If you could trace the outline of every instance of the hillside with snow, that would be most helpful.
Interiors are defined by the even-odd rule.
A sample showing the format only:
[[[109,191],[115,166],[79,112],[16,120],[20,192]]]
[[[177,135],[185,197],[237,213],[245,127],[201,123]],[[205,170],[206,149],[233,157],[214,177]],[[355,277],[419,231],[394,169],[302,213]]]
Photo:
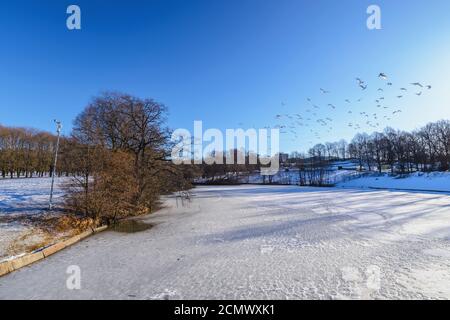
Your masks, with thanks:
[[[378,189],[397,189],[402,190],[423,191],[450,192],[450,173],[448,172],[422,173],[418,172],[408,175],[396,175],[392,176],[388,174],[377,175],[362,177],[348,180],[337,184],[338,187],[351,188],[361,188],[365,189],[369,188]]]

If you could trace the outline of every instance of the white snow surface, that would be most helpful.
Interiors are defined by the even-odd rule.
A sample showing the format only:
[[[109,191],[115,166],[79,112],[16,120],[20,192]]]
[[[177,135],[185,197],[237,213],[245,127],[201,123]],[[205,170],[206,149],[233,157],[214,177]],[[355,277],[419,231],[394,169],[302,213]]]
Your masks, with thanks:
[[[199,187],[194,189],[192,201],[183,205],[172,197],[166,199],[165,208],[144,219],[156,226],[141,233],[125,234],[108,231],[98,234],[40,262],[0,278],[0,299],[257,299],[450,299],[450,195],[439,193],[431,193],[331,188],[302,188],[294,186],[253,186]],[[81,271],[81,290],[66,289],[67,267],[78,265]]]
[[[12,215],[29,215],[42,213],[48,206],[49,197],[51,186],[51,178],[46,177],[44,178],[31,178],[9,179],[4,179],[0,178],[0,216],[5,214]],[[67,178],[55,178],[54,198],[55,204],[62,199],[60,198],[64,195],[64,191],[60,187],[62,182],[67,181]]]
[[[6,257],[8,248],[13,241],[26,232],[30,230],[30,226],[25,225],[14,220],[13,217],[19,218],[24,216],[40,214],[44,213],[48,207],[49,196],[51,184],[51,178],[36,178],[4,179],[0,178],[0,260]],[[55,204],[60,202],[64,193],[60,186],[62,182],[67,178],[55,178],[54,198]],[[8,222],[3,222],[6,217]]]
[[[372,176],[359,178],[340,183],[338,183],[338,187],[365,188],[373,188],[396,189],[426,191],[450,192],[450,172],[418,173],[416,173],[404,176],[391,176],[387,174],[379,176]]]

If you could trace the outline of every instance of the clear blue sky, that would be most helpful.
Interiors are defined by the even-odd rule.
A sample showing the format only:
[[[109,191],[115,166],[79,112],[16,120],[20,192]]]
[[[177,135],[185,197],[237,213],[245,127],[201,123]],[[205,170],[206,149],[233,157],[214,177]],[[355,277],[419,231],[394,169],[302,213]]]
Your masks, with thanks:
[[[91,0],[57,1],[53,0],[27,1],[18,0],[0,3],[0,124],[33,127],[49,130],[53,128],[52,119],[62,119],[67,134],[73,119],[86,105],[92,97],[105,90],[118,90],[144,97],[150,97],[166,104],[170,110],[169,124],[173,128],[192,128],[194,120],[203,120],[205,127],[222,129],[243,126],[257,128],[276,124],[275,114],[306,113],[308,96],[321,108],[316,116],[333,118],[333,129],[326,133],[318,123],[311,129],[320,132],[320,139],[315,139],[309,128],[297,129],[299,138],[293,141],[291,135],[283,135],[282,148],[287,151],[307,149],[313,143],[344,138],[349,139],[356,133],[347,123],[358,121],[359,112],[373,113],[377,87],[385,86],[376,76],[381,72],[387,73],[394,84],[390,93],[384,94],[394,97],[400,87],[408,86],[410,95],[402,99],[386,101],[390,108],[401,107],[403,114],[381,122],[381,127],[388,125],[401,129],[411,130],[428,122],[450,117],[450,0],[377,1],[351,0],[336,1],[266,0],[195,0],[107,1]],[[66,27],[66,7],[71,4],[80,5],[82,12],[82,31],[69,31]],[[369,31],[366,26],[367,6],[374,3],[382,9],[382,30]],[[434,86],[419,97],[413,94],[408,83],[418,81]],[[364,93],[357,87],[355,77],[362,77],[370,87]],[[318,89],[322,87],[332,92],[325,96]],[[325,108],[328,103],[336,105],[337,111]],[[361,131],[373,131],[362,124]],[[362,103],[354,102],[363,96]],[[352,105],[343,102],[348,98]]]

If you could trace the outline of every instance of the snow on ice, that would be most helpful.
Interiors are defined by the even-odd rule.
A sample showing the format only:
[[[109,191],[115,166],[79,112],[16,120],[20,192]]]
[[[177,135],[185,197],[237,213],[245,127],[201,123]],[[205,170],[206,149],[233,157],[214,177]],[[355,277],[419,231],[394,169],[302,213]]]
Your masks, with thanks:
[[[450,299],[450,198],[448,194],[383,190],[370,190],[339,188],[302,188],[294,186],[248,186],[199,187],[193,190],[192,202],[180,206],[173,197],[166,198],[164,209],[144,219],[155,227],[139,233],[125,234],[108,231],[94,236],[38,263],[0,279],[0,298],[89,299],[93,298],[132,299],[419,299],[427,298]],[[77,264],[81,270],[81,290],[66,290],[66,267]]]

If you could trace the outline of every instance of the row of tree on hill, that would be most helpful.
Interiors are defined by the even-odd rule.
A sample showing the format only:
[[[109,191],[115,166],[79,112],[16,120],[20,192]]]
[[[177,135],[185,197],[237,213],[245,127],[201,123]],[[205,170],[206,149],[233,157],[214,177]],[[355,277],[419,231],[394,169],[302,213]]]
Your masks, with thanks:
[[[319,144],[310,149],[307,155],[295,154],[291,157],[294,162],[298,159],[314,159],[318,162],[326,164],[326,160],[341,160],[350,159],[357,160],[360,170],[366,169],[370,171],[377,170],[381,172],[388,169],[391,173],[409,173],[417,171],[447,171],[450,167],[450,120],[442,120],[436,122],[430,123],[420,129],[409,132],[395,130],[391,128],[387,128],[382,132],[375,132],[370,135],[366,133],[358,133],[348,145],[344,140],[334,143]]]
[[[3,178],[8,177],[12,178],[21,176],[28,177],[38,176],[42,177],[52,171],[52,162],[54,151],[54,147],[56,143],[56,137],[50,133],[26,128],[12,128],[0,126],[0,174]]]

